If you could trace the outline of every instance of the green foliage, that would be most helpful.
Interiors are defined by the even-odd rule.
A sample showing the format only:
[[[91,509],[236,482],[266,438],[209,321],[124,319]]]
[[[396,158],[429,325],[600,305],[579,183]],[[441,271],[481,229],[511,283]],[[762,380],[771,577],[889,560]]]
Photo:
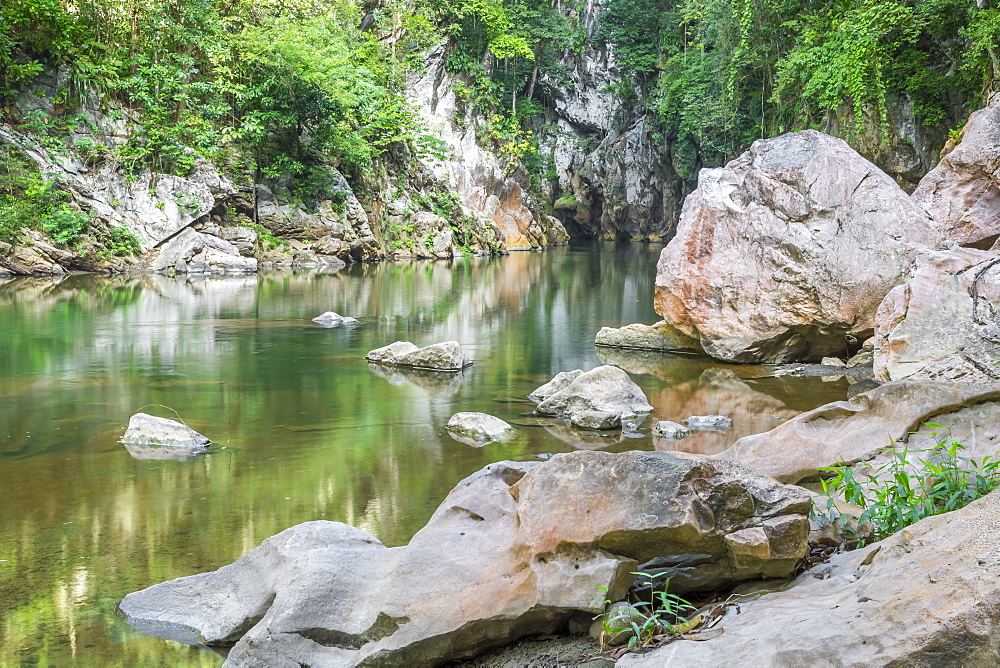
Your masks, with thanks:
[[[674,636],[691,629],[697,622],[690,622],[685,615],[695,611],[694,606],[686,600],[674,594],[668,593],[669,579],[664,579],[662,588],[657,589],[654,582],[663,577],[643,572],[635,572],[631,574],[645,579],[645,585],[650,589],[650,600],[631,604],[630,608],[621,608],[598,617],[602,623],[603,629],[602,644],[607,639],[624,633],[631,634],[627,643],[628,649],[648,644],[666,636]],[[606,595],[607,588],[599,585],[596,587]],[[605,598],[605,604],[610,605],[612,600]],[[599,596],[595,601],[599,601],[603,596]]]
[[[990,456],[975,460],[962,455],[965,447],[953,438],[941,438],[935,447],[924,450],[909,450],[908,445],[899,450],[893,443],[883,449],[891,455],[888,462],[873,471],[858,476],[851,466],[836,466],[820,469],[834,475],[822,481],[824,491],[830,498],[827,512],[829,521],[840,522],[841,517],[832,504],[834,494],[864,509],[858,524],[870,522],[873,529],[872,540],[878,541],[924,518],[958,509],[987,494],[1000,484],[1000,461]],[[928,423],[934,429],[947,430],[944,426]]]
[[[53,182],[43,179],[34,164],[15,151],[7,147],[0,147],[0,241],[11,243],[19,240],[24,228],[44,231],[57,245],[72,246],[88,228],[90,224],[89,216],[70,206],[68,193],[61,190]]]
[[[745,150],[754,139],[808,127],[837,127],[850,140],[874,146],[888,141],[889,107],[894,100],[906,99],[918,124],[953,126],[966,114],[963,105],[1000,76],[1000,67],[995,51],[1000,35],[1000,19],[995,9],[978,9],[966,0],[631,0],[609,0],[596,37],[611,46],[628,78],[617,94],[658,112],[662,135],[671,155],[671,162],[681,177],[690,179],[703,164],[718,164]]]

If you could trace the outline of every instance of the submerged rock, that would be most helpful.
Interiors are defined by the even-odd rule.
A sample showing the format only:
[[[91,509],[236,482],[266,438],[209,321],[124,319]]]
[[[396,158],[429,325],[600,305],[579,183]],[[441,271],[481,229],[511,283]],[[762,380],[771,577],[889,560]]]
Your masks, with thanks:
[[[698,340],[686,335],[664,321],[661,321],[653,325],[633,324],[618,328],[603,327],[596,336],[594,345],[609,347],[644,350],[665,351],[701,352],[701,346]]]
[[[488,414],[476,412],[460,412],[453,415],[447,423],[447,429],[454,434],[466,437],[462,442],[468,442],[467,439],[471,439],[475,445],[482,445],[494,441],[508,439],[517,432],[511,425],[499,418]]]
[[[874,327],[876,307],[889,290],[906,280],[916,248],[938,242],[942,236],[938,225],[883,172],[851,149],[845,142],[814,131],[804,131],[755,142],[748,151],[721,169],[702,169],[696,190],[686,199],[676,235],[663,250],[657,269],[655,307],[666,322],[699,341],[708,355],[731,362],[781,362],[811,360],[843,352],[845,335],[862,336]]]
[[[641,389],[631,379],[626,372],[614,366],[606,365],[575,375],[569,383],[565,385],[563,378],[557,386],[562,388],[549,394],[537,405],[536,413],[544,415],[568,416],[575,412],[586,411],[599,411],[612,412],[622,415],[632,415],[638,413],[647,413],[653,410]],[[535,390],[533,395],[537,397],[546,386]],[[556,384],[558,376],[549,385]]]
[[[131,416],[127,429],[120,442],[138,459],[172,459],[181,458],[205,452],[211,443],[209,439],[180,422],[143,413],[137,413]],[[155,456],[160,452],[163,456]]]
[[[724,415],[708,415],[704,416],[691,416],[684,420],[688,428],[695,430],[724,431],[731,429],[733,425],[732,419]]]
[[[387,548],[365,532],[334,522],[309,522],[279,533],[233,564],[214,572],[175,579],[126,596],[118,608],[129,622],[144,632],[192,643],[218,644],[238,639],[226,665],[431,665],[468,657],[523,636],[556,631],[581,611],[592,615],[604,612],[603,596],[594,596],[599,585],[613,601],[622,599],[638,562],[657,555],[697,553],[706,557],[677,576],[676,591],[768,575],[788,575],[806,548],[810,495],[802,489],[779,484],[738,463],[691,461],[668,453],[634,452],[619,454],[582,452],[556,455],[546,462],[493,464],[460,482],[406,547]]]
[[[346,316],[342,316],[332,311],[328,311],[312,319],[312,322],[315,322],[327,327],[333,327],[339,325],[357,324],[358,320],[352,317]]]
[[[592,430],[605,430],[618,429],[622,427],[622,415],[616,412],[591,410],[576,411],[570,415],[570,421],[573,426],[583,429]]]
[[[695,433],[697,433],[698,429],[692,428],[670,421],[658,421],[653,428],[654,435],[663,438],[671,440],[679,440],[687,437]]]
[[[663,666],[712,666],[735,665],[784,666],[989,666],[1000,664],[1000,609],[995,602],[1000,599],[1000,533],[994,530],[1000,521],[1000,492],[996,491],[962,509],[925,519],[884,540],[860,550],[835,555],[830,558],[828,575],[818,579],[808,570],[786,588],[728,610],[720,625],[726,629],[723,637],[713,642],[678,642],[642,655],[626,655],[616,664],[624,668],[659,668]]]
[[[420,348],[408,341],[400,341],[369,352],[366,356],[367,360],[374,363],[393,366],[440,371],[456,372],[472,365],[471,361],[465,356],[458,342],[452,341],[435,344]]]

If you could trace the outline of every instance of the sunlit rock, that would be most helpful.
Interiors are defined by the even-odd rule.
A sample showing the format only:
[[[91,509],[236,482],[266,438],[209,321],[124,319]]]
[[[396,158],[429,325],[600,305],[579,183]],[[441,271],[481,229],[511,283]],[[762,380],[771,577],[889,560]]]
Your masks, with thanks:
[[[477,445],[483,445],[493,441],[509,439],[517,432],[511,425],[499,418],[484,413],[474,412],[460,412],[453,415],[447,423],[447,429],[453,437],[457,435],[463,437],[462,442],[472,441]]]
[[[364,532],[339,523],[320,521],[304,523],[274,536],[236,562],[217,571],[172,580],[126,596],[118,608],[128,621],[144,632],[192,643],[217,644],[237,640],[226,665],[433,665],[466,657],[529,634],[548,633],[564,628],[570,617],[603,613],[605,596],[619,601],[632,581],[637,564],[652,557],[697,553],[706,557],[671,584],[675,591],[722,585],[743,579],[789,574],[806,549],[810,495],[800,488],[782,485],[738,463],[688,460],[668,453],[634,452],[619,454],[581,452],[556,455],[545,463],[495,463],[461,481],[406,547],[387,548]]]
[[[657,269],[655,307],[667,323],[700,342],[706,353],[721,360],[744,363],[812,360],[843,353],[846,334],[860,338],[874,327],[877,305],[890,290],[907,279],[916,249],[937,243],[943,236],[938,224],[886,174],[855,152],[843,141],[815,131],[804,131],[755,142],[749,150],[723,168],[701,170],[697,189],[686,199],[676,235],[663,250]]]
[[[586,411],[600,411],[613,412],[621,415],[626,414],[647,413],[653,410],[641,389],[631,379],[627,373],[617,367],[606,365],[575,376],[572,380],[550,395],[539,403],[536,412],[541,415],[568,416],[575,412]],[[532,393],[537,397],[545,386]],[[555,387],[560,386],[569,377],[564,377]]]
[[[143,413],[136,413],[130,418],[128,428],[120,441],[136,459],[182,459],[205,452],[211,443],[209,439],[180,422]]]
[[[473,364],[464,354],[459,343],[455,341],[451,341],[435,344],[420,348],[410,342],[404,341],[399,341],[369,352],[365,358],[370,362],[386,365],[436,371],[457,372]]]

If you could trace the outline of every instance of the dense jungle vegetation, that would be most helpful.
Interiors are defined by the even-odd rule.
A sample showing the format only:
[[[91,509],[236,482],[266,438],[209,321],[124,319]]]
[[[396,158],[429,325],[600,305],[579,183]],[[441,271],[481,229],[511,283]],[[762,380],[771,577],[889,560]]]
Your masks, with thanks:
[[[70,114],[74,100],[88,94],[119,101],[141,128],[122,146],[76,146],[92,156],[112,151],[123,163],[183,174],[199,155],[268,176],[288,176],[303,189],[323,189],[321,163],[334,164],[353,181],[375,166],[378,155],[394,142],[408,142],[416,151],[433,154],[440,147],[418,121],[403,94],[405,75],[420,69],[430,46],[448,40],[447,68],[467,74],[458,92],[483,120],[480,136],[503,156],[539,170],[529,126],[561,91],[569,63],[587,48],[611,45],[622,71],[616,94],[659,119],[658,139],[670,143],[678,166],[719,163],[741,152],[753,139],[803,127],[817,127],[837,115],[846,134],[884,135],[891,100],[908,97],[917,123],[954,128],[967,111],[962,104],[981,97],[1000,74],[996,51],[1000,27],[1000,10],[965,0],[607,0],[596,25],[583,26],[584,4],[559,0],[385,0],[375,5],[356,0],[0,0],[0,100],[9,116],[14,95],[43,71],[60,64],[69,74],[54,104],[67,112],[56,118],[16,119],[34,125],[35,135],[56,134],[79,120]],[[9,199],[25,189],[8,178],[0,187],[0,196]]]

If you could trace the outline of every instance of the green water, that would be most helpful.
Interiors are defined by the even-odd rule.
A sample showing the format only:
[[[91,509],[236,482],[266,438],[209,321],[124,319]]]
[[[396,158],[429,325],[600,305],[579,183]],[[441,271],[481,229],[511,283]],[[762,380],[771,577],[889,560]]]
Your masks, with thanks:
[[[612,450],[665,448],[712,453],[744,434],[766,430],[803,410],[845,396],[846,382],[765,378],[760,367],[724,367],[702,360],[597,351],[592,340],[600,326],[657,320],[651,306],[657,246],[598,244],[495,258],[353,266],[328,275],[283,273],[216,279],[172,279],[160,276],[0,279],[0,665],[217,665],[222,659],[215,654],[136,634],[113,614],[116,602],[126,593],[168,579],[221,567],[288,526],[319,518],[348,522],[369,531],[389,546],[406,543],[457,481],[493,461],[597,447]],[[525,395],[559,371],[592,368],[606,361],[627,369],[657,407],[638,439],[575,433],[559,421],[534,419]],[[149,404],[169,405],[191,426],[228,448],[188,461],[134,460],[118,443],[131,413]],[[476,364],[460,376],[414,377],[367,367],[365,352],[401,338],[420,345],[457,339]],[[454,411],[487,411],[520,427],[515,441],[476,448],[453,441],[442,428]],[[651,421],[720,412],[732,415],[736,427],[726,434],[698,434],[676,444],[656,442],[648,435]],[[358,327],[322,328],[309,320],[328,309],[360,318]],[[168,409],[147,408],[168,417]]]

